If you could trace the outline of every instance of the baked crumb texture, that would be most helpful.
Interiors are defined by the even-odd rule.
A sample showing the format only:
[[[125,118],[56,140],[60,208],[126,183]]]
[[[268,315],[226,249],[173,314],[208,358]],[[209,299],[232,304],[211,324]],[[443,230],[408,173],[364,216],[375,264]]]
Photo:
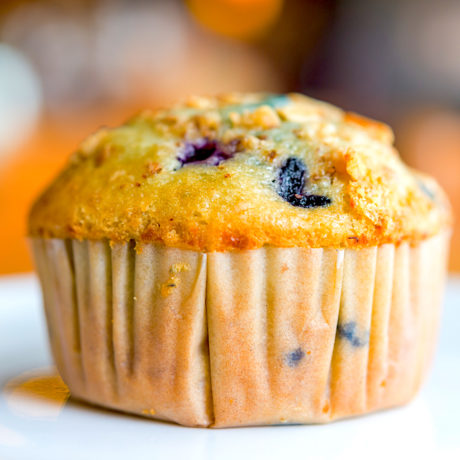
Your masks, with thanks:
[[[205,252],[260,248],[267,245],[276,247],[343,248],[367,247],[407,241],[413,244],[437,233],[451,224],[451,213],[444,194],[433,180],[406,168],[393,146],[393,134],[388,126],[301,95],[231,94],[213,98],[194,98],[170,108],[143,113],[117,128],[100,130],[85,141],[71,158],[64,170],[34,204],[29,221],[29,235],[37,237],[107,240],[117,244],[134,240],[137,244],[156,242],[169,246]]]
[[[190,426],[211,426],[215,427],[301,423],[321,423],[407,403],[417,391],[431,362],[436,335],[446,267],[448,234],[442,233],[414,245],[406,242],[362,249],[263,248],[245,251],[202,253],[147,243],[136,251],[133,244],[35,238],[32,243],[43,290],[50,341],[57,366],[73,397],[128,412]]]

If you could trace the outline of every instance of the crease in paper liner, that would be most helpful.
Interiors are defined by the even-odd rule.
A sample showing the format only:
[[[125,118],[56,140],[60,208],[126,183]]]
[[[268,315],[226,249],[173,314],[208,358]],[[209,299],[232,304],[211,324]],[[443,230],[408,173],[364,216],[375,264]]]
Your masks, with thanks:
[[[406,243],[355,250],[288,248],[269,247],[248,251],[208,254],[147,244],[138,253],[130,243],[110,245],[105,241],[85,241],[32,238],[32,246],[42,286],[51,348],[59,370],[74,397],[107,407],[191,426],[213,426],[217,427],[293,423],[320,423],[403,404],[415,395],[427,371],[434,351],[444,284],[449,233],[445,232],[413,247]]]

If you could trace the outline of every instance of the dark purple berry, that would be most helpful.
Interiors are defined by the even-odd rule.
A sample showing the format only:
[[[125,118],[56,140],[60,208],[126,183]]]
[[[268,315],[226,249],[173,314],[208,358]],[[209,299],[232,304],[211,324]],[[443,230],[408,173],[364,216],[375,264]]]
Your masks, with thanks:
[[[305,177],[307,172],[307,168],[303,162],[300,159],[293,157],[287,159],[281,168],[279,174],[279,187],[278,192],[281,197],[288,201],[290,197],[297,194],[301,194],[305,185]]]
[[[313,195],[296,195],[292,196],[287,200],[290,204],[294,206],[306,208],[319,207],[325,207],[331,203],[331,199],[325,196],[321,195],[317,195],[311,194]]]
[[[319,195],[304,195],[303,192],[308,174],[306,165],[299,159],[295,157],[289,157],[281,168],[279,173],[278,180],[279,184],[278,193],[282,198],[294,206],[306,208],[319,207],[323,207],[328,205],[331,203],[331,199],[325,196]]]
[[[213,166],[217,166],[222,162],[232,157],[236,151],[236,143],[234,142],[227,144],[221,144],[215,141],[205,138],[192,142],[186,142],[182,152],[178,158],[182,166],[189,164],[204,164]]]
[[[289,367],[296,367],[303,358],[304,358],[305,354],[303,350],[300,347],[286,354],[285,359],[286,357],[286,362]]]
[[[353,347],[357,348],[365,346],[368,344],[369,337],[367,336],[370,334],[359,334],[357,330],[357,326],[356,322],[352,321],[341,324],[338,324],[337,328],[337,332],[338,336],[347,340]]]

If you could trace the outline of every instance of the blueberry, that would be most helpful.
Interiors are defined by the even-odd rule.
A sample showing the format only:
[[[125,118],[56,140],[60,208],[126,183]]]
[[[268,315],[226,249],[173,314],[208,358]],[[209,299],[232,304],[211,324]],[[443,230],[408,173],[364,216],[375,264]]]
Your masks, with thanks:
[[[285,105],[289,103],[289,97],[283,94],[275,94],[269,96],[261,102],[261,104],[268,105],[273,108],[283,107]]]
[[[296,367],[303,358],[304,358],[305,354],[303,350],[300,347],[286,354],[286,362],[289,367]]]
[[[319,207],[323,207],[328,205],[331,203],[331,199],[325,196],[312,194],[308,195],[304,195],[303,192],[308,174],[307,168],[303,161],[295,157],[290,157],[285,162],[280,169],[278,179],[279,184],[278,189],[278,194],[285,200],[294,206],[306,208]]]
[[[214,166],[218,165],[222,162],[232,157],[236,151],[236,143],[232,142],[228,144],[221,144],[214,140],[205,138],[192,142],[186,142],[182,151],[178,159],[182,166],[189,164],[204,164]]]
[[[337,332],[338,336],[347,340],[352,346],[357,348],[362,347],[368,344],[368,334],[359,334],[357,330],[357,326],[356,322],[352,321],[341,324],[338,324],[337,328]]]
[[[292,196],[288,199],[289,203],[295,206],[306,208],[319,207],[324,207],[330,204],[331,202],[330,198],[322,195],[317,195],[311,194],[313,195],[296,195]]]
[[[279,177],[279,187],[278,192],[281,197],[288,201],[290,197],[297,194],[301,194],[305,185],[305,177],[307,172],[307,168],[303,162],[299,159],[292,157],[286,160],[280,170]]]
[[[221,111],[224,115],[228,115],[230,112],[234,112],[241,113],[245,111],[252,111],[256,110],[259,106],[267,105],[275,109],[285,106],[289,103],[289,97],[285,95],[281,94],[272,94],[258,102],[247,103],[231,105],[222,108]]]
[[[435,200],[435,195],[431,189],[421,180],[418,180],[417,182],[420,189],[431,201]]]

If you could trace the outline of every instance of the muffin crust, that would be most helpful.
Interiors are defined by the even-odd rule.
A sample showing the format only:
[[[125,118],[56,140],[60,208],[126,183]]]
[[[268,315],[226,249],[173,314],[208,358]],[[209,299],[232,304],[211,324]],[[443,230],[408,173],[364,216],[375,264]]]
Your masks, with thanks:
[[[231,94],[212,98],[194,98],[170,108],[144,112],[117,128],[100,130],[85,141],[70,159],[67,166],[33,206],[29,220],[29,235],[49,238],[106,239],[118,243],[134,240],[138,243],[157,242],[169,246],[206,252],[257,248],[268,245],[279,247],[330,247],[334,248],[365,247],[405,241],[415,243],[436,234],[451,224],[451,213],[447,199],[435,181],[406,167],[393,146],[393,134],[388,126],[298,94],[276,96],[263,94]]]

